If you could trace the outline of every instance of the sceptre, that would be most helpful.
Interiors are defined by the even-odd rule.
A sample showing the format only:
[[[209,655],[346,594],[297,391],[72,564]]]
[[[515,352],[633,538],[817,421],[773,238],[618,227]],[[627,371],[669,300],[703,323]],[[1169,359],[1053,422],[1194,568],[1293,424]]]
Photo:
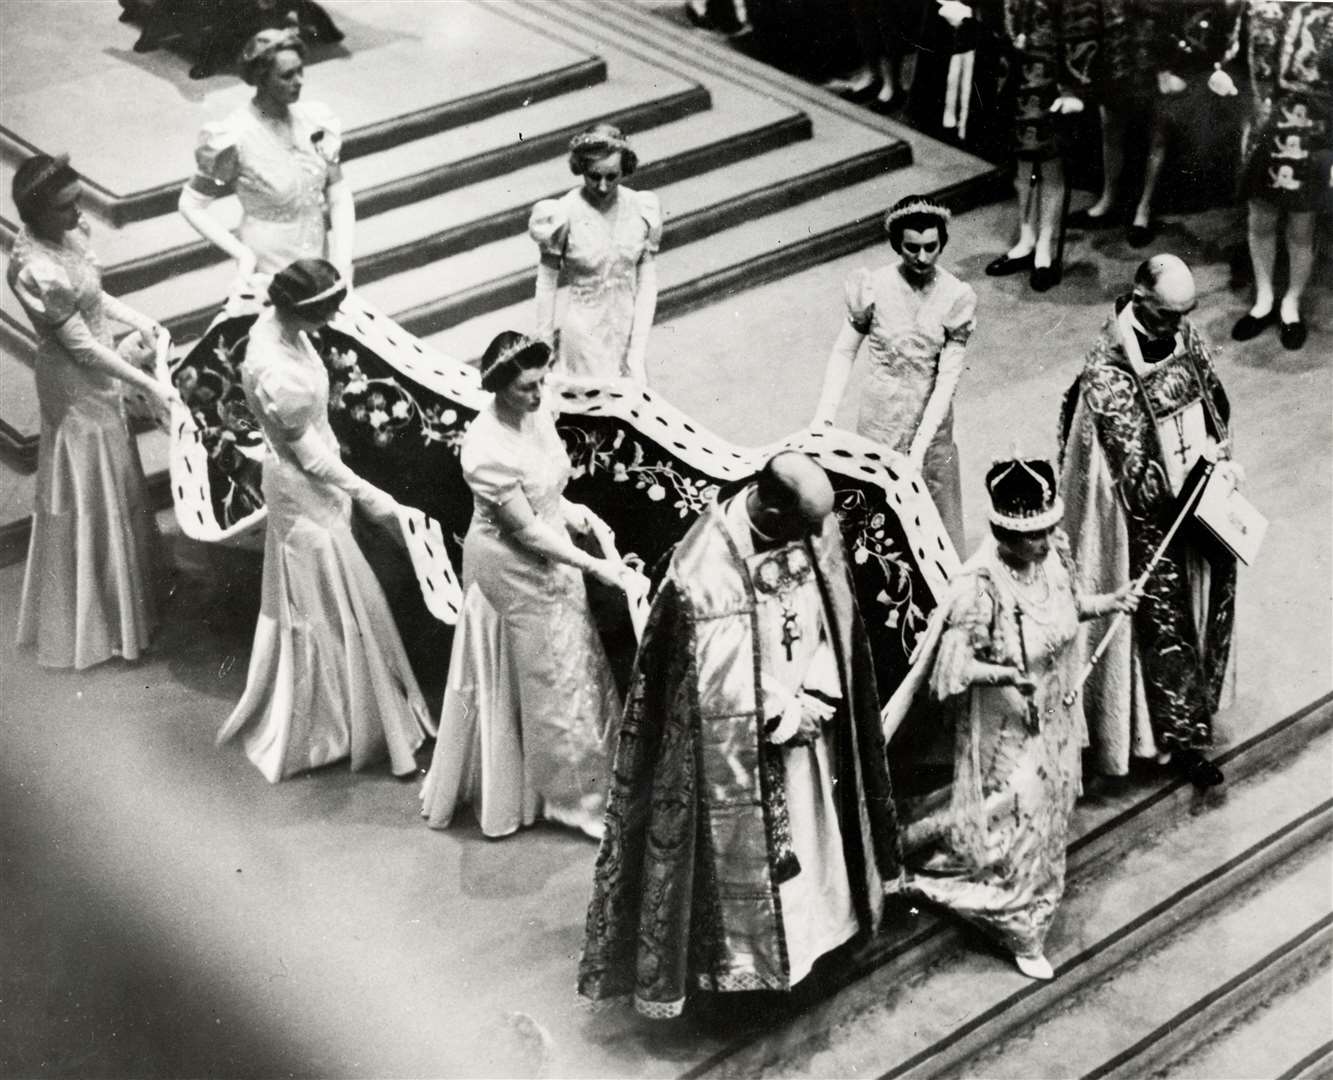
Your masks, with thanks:
[[[1202,470],[1198,481],[1190,492],[1181,509],[1144,570],[1132,584],[1133,592],[1141,592],[1153,570],[1163,557],[1179,529],[1196,505],[1215,467],[1215,462],[1209,461]],[[1127,616],[1126,612],[1118,611],[1106,633],[1071,688],[1062,700],[1066,708],[1072,706],[1084,685]]]

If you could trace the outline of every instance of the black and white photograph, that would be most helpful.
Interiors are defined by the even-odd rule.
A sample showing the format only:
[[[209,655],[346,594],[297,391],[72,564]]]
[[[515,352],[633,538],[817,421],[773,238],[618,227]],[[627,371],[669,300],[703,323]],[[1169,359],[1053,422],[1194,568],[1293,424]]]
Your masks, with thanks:
[[[0,1080],[268,1080],[272,1078],[842,1078],[1310,1080],[1333,1077],[1333,0],[3,0],[0,20]]]

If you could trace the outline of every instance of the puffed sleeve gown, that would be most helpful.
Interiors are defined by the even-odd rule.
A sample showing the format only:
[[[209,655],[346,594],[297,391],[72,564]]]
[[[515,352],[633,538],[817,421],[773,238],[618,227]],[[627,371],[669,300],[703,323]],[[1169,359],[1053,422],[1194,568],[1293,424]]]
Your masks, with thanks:
[[[657,195],[620,187],[614,209],[606,216],[589,205],[578,188],[558,199],[542,200],[533,207],[528,229],[543,256],[560,259],[562,284],[568,288],[564,311],[557,317],[556,369],[571,375],[609,378],[631,375],[627,365],[642,258],[656,254],[661,244],[663,223]]]
[[[83,221],[55,244],[21,228],[13,248],[7,280],[35,328],[38,343],[33,362],[41,419],[32,531],[19,608],[17,642],[36,646],[38,663],[46,667],[83,669],[117,655],[132,661],[146,648],[156,620],[150,580],[158,538],[136,443],[129,430],[123,401],[124,383],[92,365],[77,344],[80,333],[111,347],[110,320],[127,312],[102,290],[100,270],[90,247],[87,223]]]
[[[422,812],[432,827],[446,828],[460,804],[471,804],[485,835],[503,836],[544,817],[600,837],[608,780],[610,748],[621,705],[603,647],[590,614],[583,578],[577,569],[531,552],[510,536],[498,517],[498,509],[521,491],[535,514],[556,530],[565,530],[560,498],[571,470],[569,460],[549,412],[527,416],[522,432],[508,427],[496,417],[493,405],[482,410],[469,428],[461,452],[462,469],[474,496],[474,514],[464,543],[464,607],[455,636],[434,759],[422,791]]]
[[[283,340],[272,312],[255,322],[242,372],[243,387],[269,447],[263,474],[263,491],[268,509],[261,604],[244,694],[219,734],[219,742],[238,737],[251,760],[270,782],[350,756],[352,769],[363,769],[387,756],[395,775],[415,771],[414,752],[434,728],[396,629],[386,597],[351,532],[352,498],[338,483],[317,476],[299,462],[293,444],[311,431],[330,458],[339,456],[338,443],[328,421],[328,381],[325,368],[303,334],[298,348]]]

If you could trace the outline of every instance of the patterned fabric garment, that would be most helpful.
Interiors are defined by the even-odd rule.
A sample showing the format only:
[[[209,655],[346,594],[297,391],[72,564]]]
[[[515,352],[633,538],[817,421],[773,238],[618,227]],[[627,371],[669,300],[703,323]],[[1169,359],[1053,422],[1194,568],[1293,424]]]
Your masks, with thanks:
[[[263,493],[268,510],[260,610],[245,691],[219,734],[219,742],[238,737],[252,761],[270,783],[350,756],[352,769],[364,769],[387,756],[395,775],[415,772],[414,753],[431,729],[430,718],[399,637],[385,595],[351,532],[351,497],[336,479],[318,475],[298,458],[294,443],[314,444],[324,459],[336,463],[340,451],[328,419],[328,381],[324,366],[303,334],[298,345],[284,338],[271,311],[256,321],[242,375],[245,392],[269,450],[263,473]]]
[[[1048,110],[1059,93],[1074,94],[1089,103],[1123,104],[1133,98],[1148,99],[1153,89],[1151,65],[1152,22],[1141,13],[1130,19],[1126,0],[991,0],[979,6],[979,16],[1006,49],[1012,50],[1010,79],[1007,91],[1013,106],[1014,150],[1019,160],[1044,161],[1059,156],[1061,138],[1056,117]]]
[[[290,134],[261,115],[252,101],[239,108],[222,121],[204,126],[195,153],[197,173],[191,184],[202,193],[215,197],[235,193],[244,209],[239,238],[258,258],[257,271],[272,274],[299,258],[325,256],[325,192],[333,168],[339,164],[341,148],[340,124],[326,106],[313,102],[292,104]]]
[[[1228,437],[1229,404],[1215,374],[1206,345],[1188,320],[1182,325],[1182,348],[1140,380],[1129,365],[1115,319],[1108,321],[1067,404],[1062,487],[1066,501],[1066,519],[1078,565],[1104,574],[1127,561],[1126,580],[1140,576],[1175,518],[1176,502],[1158,431],[1159,421],[1196,401],[1202,403],[1209,433],[1220,442]],[[1229,662],[1234,615],[1235,564],[1229,559],[1211,564],[1207,627],[1195,626],[1189,566],[1194,542],[1185,533],[1171,545],[1148,579],[1145,595],[1133,619],[1132,664],[1141,671],[1142,690],[1157,747],[1208,747],[1212,740],[1212,715],[1218,709]],[[1119,725],[1136,691],[1129,684],[1120,688],[1122,704],[1094,703],[1099,696],[1094,682],[1085,700],[1094,734],[1105,725]],[[1113,591],[1114,580],[1103,575],[1097,591]],[[1120,534],[1128,552],[1118,552]]]
[[[1078,610],[1061,538],[1034,573],[1032,584],[1021,584],[1000,558],[990,538],[953,582],[949,598],[936,612],[935,645],[918,662],[929,665],[933,696],[946,702],[955,719],[955,763],[950,806],[935,830],[942,840],[910,874],[904,888],[952,910],[987,931],[1018,956],[1039,955],[1064,888],[1068,822],[1081,787],[1081,749],[1086,737],[1080,705],[1065,705],[1064,696],[1077,672],[1077,658],[1070,646],[1078,630]],[[974,683],[974,662],[1025,668],[1038,684],[1031,705],[1016,689]]]
[[[437,746],[422,794],[423,812],[432,827],[446,828],[459,804],[472,804],[486,835],[503,836],[544,816],[600,838],[606,794],[609,746],[621,707],[604,649],[590,615],[583,577],[575,568],[532,553],[508,534],[496,511],[520,491],[538,518],[562,533],[566,528],[562,499],[571,465],[550,413],[544,410],[526,418],[521,432],[502,423],[491,405],[477,415],[462,444],[462,469],[474,496],[474,513],[463,548],[465,610],[455,635]]]
[[[102,290],[100,269],[90,246],[88,223],[83,219],[56,244],[35,236],[24,226],[16,235],[8,269],[8,282],[32,323],[38,343],[33,365],[41,417],[33,524],[19,610],[17,643],[35,645],[42,666],[84,668],[115,656],[135,660],[146,647],[156,618],[149,577],[155,561],[157,530],[148,501],[137,444],[127,427],[122,382],[92,365],[65,337],[78,321],[101,346],[112,346],[110,322],[135,316]]]
[[[1244,129],[1242,149],[1242,186],[1245,196],[1293,211],[1317,211],[1329,197],[1329,176],[1333,153],[1330,129],[1333,113],[1333,5],[1322,3],[1281,3],[1269,1],[1248,3],[1239,28],[1245,40],[1253,95],[1251,120]]]
[[[942,351],[949,344],[965,346],[975,327],[976,294],[971,287],[940,267],[928,285],[918,290],[907,282],[895,264],[872,270],[853,272],[846,285],[847,316],[855,328],[867,337],[871,368],[858,415],[857,432],[906,454],[910,448],[936,384]],[[953,437],[953,412],[951,404],[925,454],[923,476],[956,550],[963,551],[962,509],[957,447]]]
[[[599,850],[579,976],[579,993],[598,1001],[633,995],[638,1012],[654,1017],[678,1016],[693,990],[787,990],[813,957],[792,957],[786,921],[832,896],[846,897],[828,842],[840,838],[841,862],[859,929],[871,933],[879,923],[883,882],[898,878],[900,854],[873,673],[833,518],[804,549],[818,585],[847,709],[828,731],[823,751],[780,746],[766,739],[763,640],[755,586],[720,506],[713,506],[698,520],[677,547],[645,628],[615,755],[604,839]],[[800,932],[815,930],[823,948],[838,940],[844,927],[829,925],[841,912],[828,909]],[[823,769],[819,797],[808,787],[797,802],[789,799],[789,783]],[[801,817],[825,812],[831,802],[837,828]],[[789,775],[793,753],[805,760]]]
[[[640,192],[621,186],[613,209],[606,215],[590,205],[577,188],[559,199],[539,201],[534,207],[528,227],[543,256],[561,260],[561,284],[568,286],[566,308],[557,318],[557,370],[574,375],[613,377],[630,375],[626,360],[633,326],[639,263],[659,250],[662,234],[662,215],[656,194]]]

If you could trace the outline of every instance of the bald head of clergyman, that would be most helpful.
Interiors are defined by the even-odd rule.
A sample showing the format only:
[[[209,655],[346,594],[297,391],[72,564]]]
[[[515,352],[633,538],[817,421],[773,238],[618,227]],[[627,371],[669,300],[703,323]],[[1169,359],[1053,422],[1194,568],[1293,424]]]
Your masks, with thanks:
[[[1142,263],[1135,274],[1132,301],[1136,318],[1145,331],[1155,339],[1174,337],[1182,321],[1196,306],[1196,293],[1194,279],[1188,266],[1178,256],[1163,253],[1153,256]]]
[[[826,472],[808,455],[795,451],[784,451],[771,458],[761,470],[746,496],[746,506],[752,527],[758,539],[776,544],[788,542],[810,532],[817,532],[833,508],[834,492]]]

